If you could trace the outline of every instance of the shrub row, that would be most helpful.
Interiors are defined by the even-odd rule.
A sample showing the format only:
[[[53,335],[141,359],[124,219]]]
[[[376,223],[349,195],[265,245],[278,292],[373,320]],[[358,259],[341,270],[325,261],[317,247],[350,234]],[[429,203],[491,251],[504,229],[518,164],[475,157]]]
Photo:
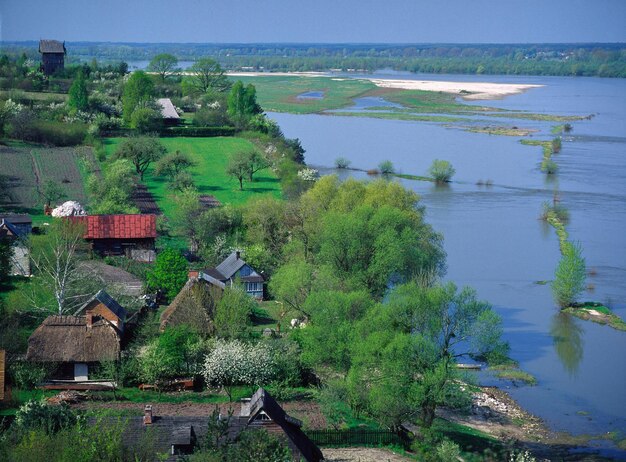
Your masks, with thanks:
[[[160,129],[157,133],[162,137],[206,137],[229,136],[233,136],[239,131],[234,127],[225,126],[223,127],[169,127]],[[101,135],[105,137],[116,137],[129,136],[134,134],[137,132],[131,129],[121,128],[123,129],[109,130],[102,130]]]

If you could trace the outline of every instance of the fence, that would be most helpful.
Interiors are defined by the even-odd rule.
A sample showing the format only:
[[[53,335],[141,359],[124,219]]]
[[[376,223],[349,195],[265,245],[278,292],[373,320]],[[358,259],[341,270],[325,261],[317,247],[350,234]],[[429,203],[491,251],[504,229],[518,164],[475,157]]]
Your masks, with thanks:
[[[357,446],[362,445],[367,446],[390,445],[399,445],[408,448],[409,444],[408,438],[404,435],[399,434],[390,430],[351,429],[349,430],[311,430],[306,432],[307,436],[316,444],[322,446]]]

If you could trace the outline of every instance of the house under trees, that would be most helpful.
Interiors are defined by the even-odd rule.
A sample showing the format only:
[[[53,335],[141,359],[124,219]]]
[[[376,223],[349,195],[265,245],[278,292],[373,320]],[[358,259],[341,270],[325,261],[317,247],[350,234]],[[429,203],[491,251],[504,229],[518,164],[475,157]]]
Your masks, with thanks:
[[[242,259],[239,251],[234,251],[222,262],[217,267],[205,269],[203,272],[209,276],[226,284],[232,285],[237,279],[242,283],[247,294],[257,299],[262,300],[264,296],[264,288],[265,280],[259,273]]]

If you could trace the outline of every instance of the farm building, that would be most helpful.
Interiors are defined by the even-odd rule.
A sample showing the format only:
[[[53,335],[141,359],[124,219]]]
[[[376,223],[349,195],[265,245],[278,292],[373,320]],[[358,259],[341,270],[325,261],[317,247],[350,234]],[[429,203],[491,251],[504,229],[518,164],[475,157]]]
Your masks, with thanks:
[[[225,284],[201,272],[193,274],[190,274],[190,278],[168,307],[160,316],[160,328],[162,332],[166,328],[184,324],[189,326],[192,330],[204,334],[210,334],[213,330],[213,326],[212,321],[216,305],[221,297]]]
[[[122,337],[126,312],[120,305],[105,292],[101,290],[72,316],[68,315],[56,315],[47,317],[39,327],[33,332],[28,341],[27,360],[32,362],[59,363],[60,367],[55,377],[62,380],[84,381],[88,380],[89,366],[104,361],[110,361],[119,359],[122,343]]]
[[[28,215],[6,215],[0,217],[0,241],[7,241],[13,249],[11,257],[11,266],[10,275],[30,276],[31,272],[30,265],[30,256],[27,244],[27,239],[32,230],[32,218]]]
[[[221,263],[216,267],[204,270],[205,274],[226,284],[231,284],[238,279],[243,283],[246,293],[257,299],[263,299],[264,293],[264,277],[242,259],[239,251],[234,251]]]
[[[93,251],[101,255],[122,255],[139,261],[150,262],[155,259],[155,240],[157,236],[156,227],[156,215],[150,214],[130,214],[126,215],[92,215],[81,217],[73,217],[69,219],[85,224],[86,230],[84,238],[90,242]]]
[[[161,109],[161,113],[163,120],[164,124],[170,126],[174,125],[178,125],[180,121],[180,117],[177,112],[175,107],[169,98],[161,98],[156,100]]]
[[[64,70],[64,58],[66,53],[65,42],[61,42],[56,40],[40,40],[39,45],[39,52],[42,56],[42,60],[41,69],[45,75],[52,75],[58,70]]]
[[[219,419],[228,419],[228,432],[223,438],[233,442],[242,432],[263,429],[283,440],[292,452],[292,460],[300,462],[317,462],[324,459],[320,450],[301,429],[302,422],[288,415],[274,399],[264,389],[259,388],[252,398],[242,401],[240,414],[229,417],[224,416]],[[139,446],[147,434],[151,434],[151,443],[158,452],[168,454],[167,461],[178,461],[183,455],[192,453],[195,446],[202,445],[208,432],[208,416],[157,416],[153,405],[145,405],[143,416],[134,416],[126,418],[126,426],[122,436],[123,444],[129,448]],[[98,420],[94,418],[88,421],[94,425]]]

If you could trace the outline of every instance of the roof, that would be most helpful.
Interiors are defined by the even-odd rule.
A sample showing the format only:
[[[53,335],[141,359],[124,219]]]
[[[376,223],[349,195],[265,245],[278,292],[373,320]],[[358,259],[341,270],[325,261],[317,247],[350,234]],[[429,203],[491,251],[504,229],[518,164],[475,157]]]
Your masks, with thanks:
[[[86,230],[85,239],[130,239],[153,238],[157,238],[156,225],[156,215],[150,214],[122,214],[118,215],[95,215],[72,217],[68,219],[86,223]]]
[[[259,414],[262,411],[275,423],[282,429],[291,442],[298,450],[307,461],[318,461],[323,460],[323,456],[320,450],[307,436],[302,430],[302,422],[288,415],[269,393],[262,388],[259,388],[252,397],[250,401],[250,411],[248,419],[248,426],[253,425],[254,420]]]
[[[133,416],[131,417],[103,417],[99,419],[109,419],[110,425],[123,426],[122,437],[122,443],[129,448],[136,447],[148,443],[157,453],[168,454],[167,461],[180,461],[180,455],[171,455],[171,445],[178,445],[186,446],[193,443],[194,437],[203,440],[208,430],[208,416],[154,416],[152,424],[147,425],[143,424],[143,416]],[[94,426],[102,421],[97,418],[91,418],[87,421]]]
[[[11,222],[0,218],[0,239],[8,238],[13,239],[19,237],[21,233]]]
[[[76,311],[75,316],[81,315],[92,302],[97,301],[103,304],[112,312],[123,322],[126,318],[127,313],[124,308],[104,290],[100,290],[92,298]]]
[[[30,215],[26,214],[6,214],[4,215],[0,215],[0,220],[5,220],[10,222],[15,225],[28,224],[32,225],[32,219]]]
[[[161,324],[160,328],[163,330],[168,326],[173,326],[181,324],[187,324],[194,330],[204,333],[211,333],[213,330],[212,318],[217,301],[221,296],[224,284],[220,282],[216,284],[205,278],[190,278],[165,310],[161,314],[160,318]]]
[[[118,359],[120,352],[120,336],[117,330],[107,321],[102,320],[94,323],[91,328],[88,327],[84,316],[67,316],[56,315],[47,317],[40,326],[33,332],[28,341],[27,361],[54,362],[95,362]]]
[[[161,106],[161,114],[163,118],[170,119],[178,119],[180,118],[177,112],[175,107],[169,98],[161,98],[157,99],[157,103]]]
[[[61,42],[56,40],[40,40],[39,45],[39,53],[66,53],[65,42]]]
[[[230,279],[239,269],[243,267],[246,263],[240,256],[239,252],[234,251],[221,263],[215,268],[218,272],[224,275],[225,279]]]

